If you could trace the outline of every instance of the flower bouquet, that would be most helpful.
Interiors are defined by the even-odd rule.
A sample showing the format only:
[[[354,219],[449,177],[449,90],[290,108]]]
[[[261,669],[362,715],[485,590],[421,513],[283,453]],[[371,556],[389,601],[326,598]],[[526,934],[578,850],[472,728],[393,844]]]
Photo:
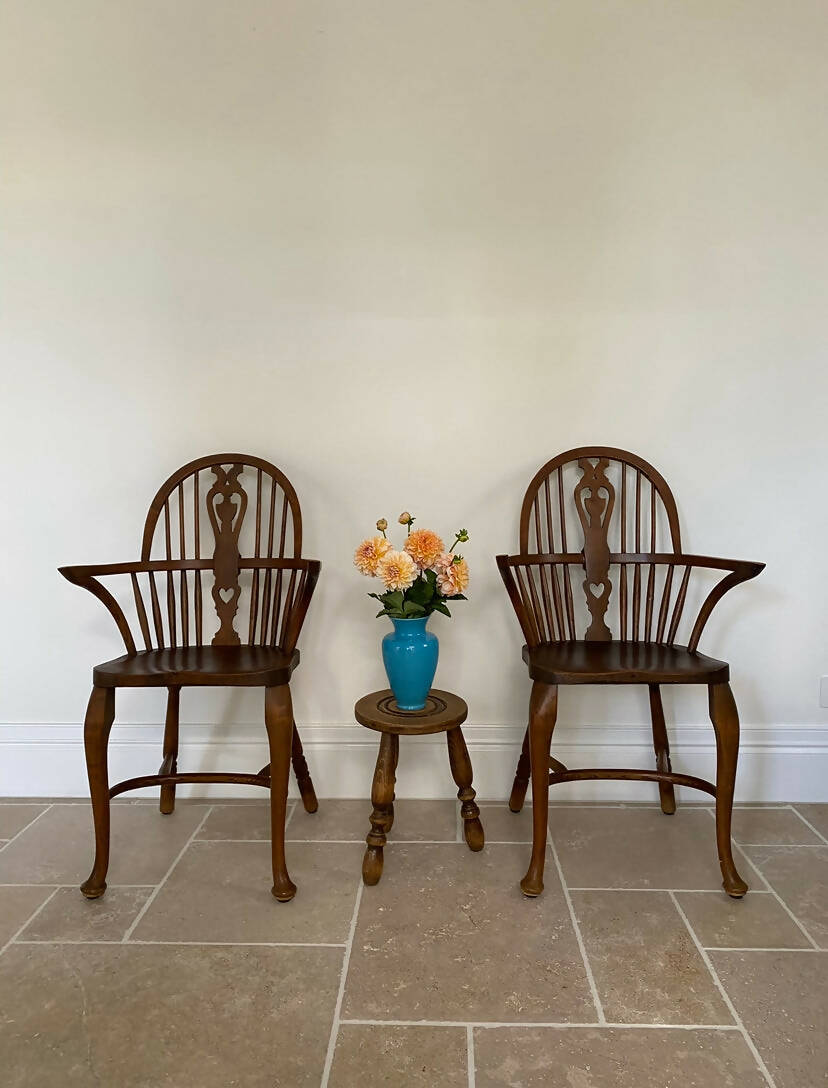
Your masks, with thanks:
[[[469,582],[468,566],[465,559],[454,550],[458,544],[468,541],[469,535],[465,529],[459,530],[448,550],[438,534],[428,529],[411,529],[415,519],[406,511],[399,516],[399,523],[407,527],[407,537],[401,550],[395,550],[385,534],[389,524],[382,518],[377,523],[378,535],[364,539],[355,552],[354,563],[363,575],[381,579],[385,592],[368,594],[382,605],[376,617],[389,616],[395,629],[383,638],[383,659],[393,693],[401,710],[423,710],[435,674],[439,649],[437,637],[425,630],[430,614],[436,611],[451,617],[446,601],[467,599],[464,594]]]

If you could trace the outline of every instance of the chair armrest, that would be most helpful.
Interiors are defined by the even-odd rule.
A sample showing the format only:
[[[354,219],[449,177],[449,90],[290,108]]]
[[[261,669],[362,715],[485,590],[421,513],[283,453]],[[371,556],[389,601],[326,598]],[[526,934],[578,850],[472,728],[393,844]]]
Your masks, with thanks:
[[[532,554],[498,555],[496,561],[528,646],[532,647],[554,639],[552,617],[556,618],[559,633],[567,631],[570,638],[576,639],[571,600],[562,593],[555,577],[545,578],[542,574],[543,568],[585,566],[583,553],[559,553],[555,554]],[[688,650],[695,651],[704,628],[716,604],[734,586],[756,577],[764,569],[765,563],[670,552],[666,553],[611,553],[610,566],[619,566],[624,572],[627,566],[653,568],[664,565],[685,568],[668,640],[671,645],[682,610],[691,570],[706,569],[723,572],[723,576],[710,591],[701,605],[688,640]],[[669,591],[662,609],[666,618],[669,602]],[[569,583],[567,578],[564,587],[568,595]]]
[[[103,603],[115,621],[129,655],[137,652],[136,642],[123,610],[110,591],[98,580],[102,577],[127,574],[132,577],[137,599],[138,593],[135,577],[139,574],[167,573],[194,571],[213,571],[214,559],[190,559],[186,560],[147,560],[118,563],[67,566],[59,568],[59,573],[70,582],[87,590]],[[320,561],[298,558],[294,559],[244,558],[239,563],[239,570],[289,571],[292,582],[283,649],[289,653],[295,648],[321,569]],[[147,625],[146,615],[140,612],[139,619],[143,628]]]

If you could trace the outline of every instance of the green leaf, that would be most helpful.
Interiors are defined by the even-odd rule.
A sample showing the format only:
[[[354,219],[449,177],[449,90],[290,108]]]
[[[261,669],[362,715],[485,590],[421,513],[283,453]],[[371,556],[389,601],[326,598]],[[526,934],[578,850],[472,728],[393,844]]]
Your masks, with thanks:
[[[405,597],[406,601],[410,601],[425,606],[429,604],[434,595],[434,588],[426,581],[419,579],[406,591]]]
[[[456,594],[448,597],[445,599],[452,600],[469,600],[464,594]]]
[[[421,616],[425,614],[425,608],[421,604],[409,600],[404,602],[403,611],[406,616]]]
[[[433,610],[437,611],[451,618],[451,614],[448,608],[442,599],[433,602]]]
[[[403,593],[400,591],[389,591],[381,596],[380,598],[386,606],[386,608],[396,611],[401,611],[403,603]]]

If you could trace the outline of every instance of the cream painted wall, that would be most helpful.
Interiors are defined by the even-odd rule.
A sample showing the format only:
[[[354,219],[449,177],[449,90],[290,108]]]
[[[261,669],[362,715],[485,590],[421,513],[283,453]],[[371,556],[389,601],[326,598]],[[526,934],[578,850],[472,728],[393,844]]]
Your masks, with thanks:
[[[656,463],[676,490],[688,550],[766,560],[766,574],[722,603],[702,647],[730,659],[744,723],[757,727],[826,726],[817,678],[828,671],[826,441],[827,10],[823,0],[699,0],[695,2],[302,0],[141,0],[7,0],[0,13],[3,423],[5,454],[1,720],[13,725],[80,722],[93,662],[119,653],[117,635],[99,604],[57,577],[59,563],[136,558],[143,515],[156,486],[172,468],[201,453],[240,448],[275,460],[296,484],[306,517],[306,553],[323,559],[323,576],[307,625],[294,697],[301,722],[348,723],[354,697],[383,683],[369,587],[350,566],[352,547],[378,516],[409,508],[434,528],[470,527],[471,598],[452,621],[434,620],[443,645],[438,681],[467,695],[474,724],[515,725],[524,718],[528,692],[516,627],[491,557],[515,546],[518,507],[525,484],[543,460],[572,445],[597,442],[628,447]],[[569,724],[644,722],[644,691],[564,693],[561,712]],[[184,718],[201,723],[258,722],[259,695],[187,693]],[[118,703],[121,721],[158,722],[160,696],[128,692]],[[707,720],[703,692],[686,690],[669,697],[672,719],[692,725]]]

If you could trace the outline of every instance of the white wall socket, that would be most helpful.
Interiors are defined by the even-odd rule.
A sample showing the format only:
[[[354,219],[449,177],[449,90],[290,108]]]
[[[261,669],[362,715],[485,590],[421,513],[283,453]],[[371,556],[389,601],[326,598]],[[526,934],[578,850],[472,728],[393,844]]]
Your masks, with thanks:
[[[824,707],[828,708],[828,676],[822,676],[820,679],[820,698],[819,703],[820,707]]]

